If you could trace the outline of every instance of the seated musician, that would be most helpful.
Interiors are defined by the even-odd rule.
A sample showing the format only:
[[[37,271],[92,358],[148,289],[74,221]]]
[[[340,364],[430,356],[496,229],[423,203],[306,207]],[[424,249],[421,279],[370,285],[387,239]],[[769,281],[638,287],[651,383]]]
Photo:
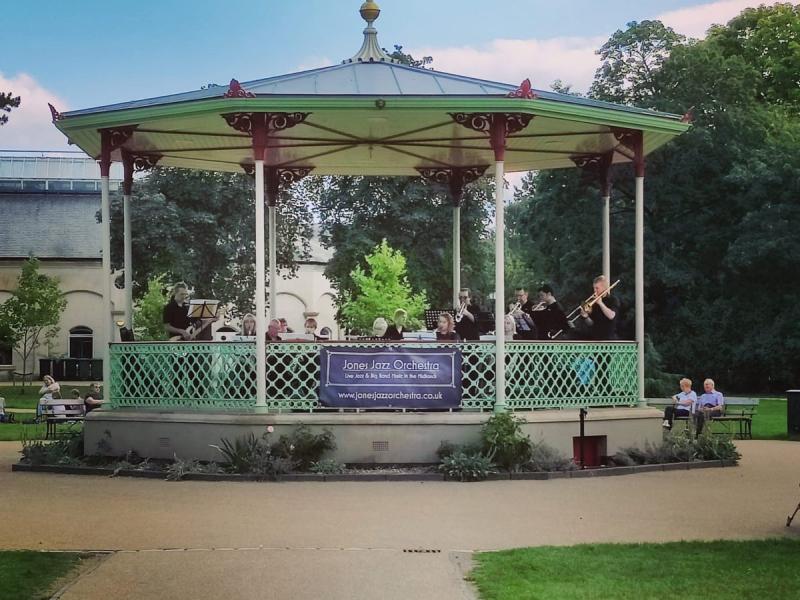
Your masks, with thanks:
[[[504,318],[504,333],[506,341],[512,341],[516,333],[516,325],[514,317],[510,315],[506,315]]]
[[[241,336],[252,337],[256,336],[256,319],[254,315],[250,313],[248,313],[243,316],[242,323]]]
[[[533,312],[533,319],[536,326],[537,333],[540,340],[547,340],[552,339],[557,332],[567,330],[569,326],[565,313],[562,307],[555,297],[552,287],[545,284],[540,287],[538,291],[538,298],[540,302]]]
[[[188,331],[190,325],[190,321],[188,315],[188,291],[185,283],[180,282],[174,285],[172,294],[169,301],[163,310],[163,316],[162,320],[166,332],[169,337],[180,336],[180,340],[187,341],[193,338]]]
[[[388,330],[388,324],[385,318],[381,317],[377,317],[374,321],[372,327],[372,337],[377,338],[383,338]]]
[[[532,315],[533,313],[533,304],[529,299],[527,289],[518,287],[515,291],[516,304],[510,307],[510,314],[515,320],[516,329],[515,340],[536,340],[536,335],[535,326]]]
[[[455,324],[453,316],[449,313],[442,313],[438,319],[438,325],[436,331],[436,337],[437,341],[456,342],[462,340],[455,330]]]
[[[462,288],[459,292],[458,298],[460,305],[457,309],[457,315],[461,318],[456,320],[455,329],[461,339],[465,341],[471,340],[476,341],[480,339],[480,333],[477,322],[477,315],[480,311],[480,308],[472,302],[470,290],[466,288]]]
[[[312,317],[308,317],[304,324],[304,334],[313,335],[316,339],[316,332],[318,325],[316,319]]]
[[[697,435],[702,432],[705,420],[722,415],[724,411],[724,407],[725,403],[723,394],[715,389],[715,383],[713,379],[707,378],[704,382],[704,393],[698,398],[696,415]]]
[[[288,322],[286,318],[282,317],[278,319],[278,320],[280,324],[280,333],[284,334],[287,333],[294,333],[294,331],[289,327],[288,326]]]
[[[619,304],[617,300],[610,292],[606,294],[609,284],[605,276],[600,275],[593,280],[594,295],[597,297],[588,313],[582,308],[580,314],[589,329],[589,338],[593,340],[617,340],[616,326],[619,312]]]
[[[281,327],[280,321],[277,319],[271,319],[268,325],[267,338],[267,342],[272,342],[281,341],[280,331]]]
[[[674,418],[677,417],[687,418],[694,414],[697,401],[697,395],[691,388],[692,383],[690,379],[686,378],[682,378],[679,383],[681,391],[679,393],[672,396],[674,404],[666,407],[664,413],[664,420],[662,425],[666,429],[672,429]]]
[[[402,340],[407,318],[407,311],[401,308],[397,308],[394,314],[394,323],[388,326],[385,333],[382,337],[391,340]]]

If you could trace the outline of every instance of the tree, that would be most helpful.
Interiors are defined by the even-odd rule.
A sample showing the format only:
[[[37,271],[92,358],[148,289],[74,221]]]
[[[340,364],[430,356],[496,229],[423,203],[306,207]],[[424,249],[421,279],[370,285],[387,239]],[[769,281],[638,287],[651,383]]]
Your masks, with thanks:
[[[601,57],[601,66],[597,71],[589,93],[590,97],[618,103],[637,105],[647,102],[656,92],[653,80],[654,76],[675,46],[684,42],[685,38],[659,21],[646,20],[641,22],[629,22],[626,29],[616,31],[606,43],[595,53]]]
[[[1,126],[8,122],[8,115],[3,113],[10,113],[11,110],[20,106],[21,102],[21,97],[17,96],[16,97],[10,92],[0,92],[0,126]]]
[[[347,326],[363,333],[371,331],[373,320],[380,315],[391,320],[396,309],[401,308],[407,310],[409,327],[418,327],[424,311],[428,307],[425,291],[414,293],[407,279],[406,260],[401,251],[393,250],[384,239],[365,260],[369,270],[365,270],[358,264],[350,275],[353,281],[354,293],[342,304],[341,313]]]
[[[233,303],[241,313],[253,311],[255,287],[255,242],[253,181],[247,175],[166,168],[157,168],[147,177],[136,183],[131,203],[134,296],[139,299],[148,289],[148,280],[163,272],[168,280],[187,282],[200,297],[214,298]],[[286,278],[296,274],[296,261],[308,256],[313,221],[308,206],[295,194],[285,191],[281,195],[277,211],[277,252],[279,272]],[[118,193],[112,200],[112,265],[120,269],[123,259],[122,198]]]
[[[138,340],[166,340],[167,336],[163,321],[163,308],[169,302],[168,284],[164,282],[167,274],[160,274],[148,280],[146,293],[137,301],[134,308],[135,312],[135,333]]]
[[[47,338],[46,330],[57,327],[61,315],[66,307],[67,301],[61,294],[58,282],[55,278],[39,273],[39,261],[32,257],[24,264],[15,289],[10,298],[0,305],[0,320],[3,324],[0,328],[4,331],[22,358],[22,371],[28,373],[28,361],[40,343],[42,333]]]

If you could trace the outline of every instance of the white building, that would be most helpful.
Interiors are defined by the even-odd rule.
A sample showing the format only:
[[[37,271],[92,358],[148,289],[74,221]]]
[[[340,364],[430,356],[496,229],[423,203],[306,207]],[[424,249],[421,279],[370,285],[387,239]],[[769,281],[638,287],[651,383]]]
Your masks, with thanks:
[[[102,307],[101,226],[96,216],[100,208],[100,182],[97,162],[81,153],[55,152],[0,152],[0,304],[8,299],[15,288],[23,264],[31,255],[39,259],[41,273],[57,277],[68,304],[59,323],[60,330],[51,348],[40,344],[27,368],[38,376],[40,359],[51,357],[67,359],[67,379],[102,379],[101,348],[108,342],[103,333]],[[300,263],[298,277],[280,282],[277,309],[278,315],[285,316],[294,331],[302,331],[305,316],[316,316],[320,328],[327,326],[337,335],[332,288],[323,273],[330,254],[312,239],[312,257]],[[21,358],[15,350],[0,346],[0,371],[23,371]],[[112,313],[114,320],[124,320],[124,292],[112,285]],[[122,178],[121,165],[114,164],[111,173],[111,190],[117,189]]]

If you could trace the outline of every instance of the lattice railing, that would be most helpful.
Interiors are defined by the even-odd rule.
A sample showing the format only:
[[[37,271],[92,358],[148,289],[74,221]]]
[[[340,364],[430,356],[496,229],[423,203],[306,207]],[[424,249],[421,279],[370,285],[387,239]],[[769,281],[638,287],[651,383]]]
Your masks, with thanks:
[[[225,410],[250,409],[256,404],[255,343],[186,343],[121,343],[111,345],[111,380],[110,397],[112,407],[184,408]],[[520,409],[634,404],[638,401],[636,343],[615,342],[609,343],[529,343],[511,342],[506,346],[506,401],[509,408]],[[267,345],[267,402],[269,410],[318,410],[319,362],[320,343],[280,343]],[[489,343],[458,344],[462,352],[462,408],[467,409],[491,409],[495,402],[494,363],[494,345]],[[403,348],[441,347],[445,344],[421,343],[402,343]],[[376,343],[358,344],[358,347],[386,347],[392,344]]]

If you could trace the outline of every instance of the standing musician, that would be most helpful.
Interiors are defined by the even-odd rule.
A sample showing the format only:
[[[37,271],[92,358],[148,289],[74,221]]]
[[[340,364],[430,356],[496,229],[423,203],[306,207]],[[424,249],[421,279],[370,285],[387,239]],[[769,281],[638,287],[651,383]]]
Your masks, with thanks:
[[[582,307],[580,315],[589,328],[589,337],[593,340],[617,340],[616,325],[618,320],[619,306],[617,299],[610,294],[600,297],[609,287],[608,279],[601,275],[592,280],[594,293],[597,298],[588,314]]]
[[[164,307],[162,320],[166,332],[170,337],[175,336],[180,336],[181,340],[186,341],[193,339],[188,331],[190,325],[190,321],[188,315],[188,310],[189,306],[187,302],[188,292],[186,284],[181,281],[174,286],[170,300]]]
[[[536,329],[533,318],[533,310],[534,306],[528,297],[528,291],[524,288],[520,287],[515,290],[516,305],[511,310],[510,315],[514,318],[516,327],[516,334],[513,339],[520,340],[537,340]]]
[[[480,340],[480,334],[477,322],[477,315],[480,311],[479,307],[473,304],[471,299],[470,290],[466,288],[462,288],[459,292],[458,298],[461,305],[457,308],[455,330],[463,341],[476,341]]]
[[[548,340],[553,338],[554,334],[560,331],[565,331],[569,326],[565,313],[562,307],[555,297],[551,286],[544,284],[538,289],[538,297],[540,304],[534,307],[533,318],[538,335],[538,339],[543,340]]]
[[[396,340],[402,340],[407,318],[407,311],[401,308],[397,308],[394,313],[393,324],[388,326],[385,333],[382,337],[385,339]]]

